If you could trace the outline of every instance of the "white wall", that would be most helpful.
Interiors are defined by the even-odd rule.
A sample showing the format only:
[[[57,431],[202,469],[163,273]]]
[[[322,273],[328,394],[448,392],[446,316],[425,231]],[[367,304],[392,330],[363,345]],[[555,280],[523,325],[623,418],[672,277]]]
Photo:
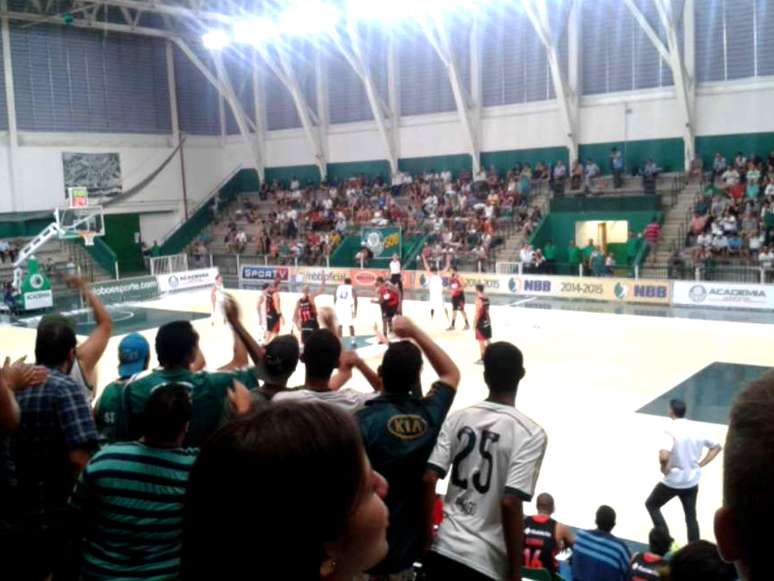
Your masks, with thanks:
[[[19,134],[19,146],[16,150],[13,185],[8,160],[10,151],[7,132],[0,137],[0,191],[5,192],[0,198],[0,212],[22,212],[48,210],[66,205],[62,159],[62,152],[119,153],[124,190],[130,189],[145,179],[160,166],[173,150],[169,136],[25,133]],[[183,194],[181,160],[177,155],[150,184],[131,198],[107,208],[106,213],[140,213],[144,240],[160,238],[183,218]],[[214,138],[189,138],[184,147],[187,195],[189,208],[193,208],[218,185],[229,170],[218,140]]]
[[[65,204],[62,165],[62,151],[119,152],[125,190],[133,187],[157,167],[173,149],[169,136],[20,133],[14,169],[15,178],[12,190],[7,133],[0,133],[0,212],[48,210]],[[597,143],[680,137],[681,133],[679,109],[672,90],[657,90],[583,98],[581,103],[579,143]],[[711,135],[774,131],[774,116],[766,114],[774,100],[774,81],[744,82],[701,86],[697,94],[696,117],[697,135]],[[556,102],[545,102],[485,109],[482,115],[479,140],[482,152],[564,146],[564,132]],[[250,153],[239,136],[230,136],[223,142],[219,137],[188,137],[184,151],[187,196],[190,211],[239,167],[252,167]],[[130,200],[109,208],[114,213],[140,212],[143,237],[148,240],[160,239],[183,219],[183,191],[180,159],[176,158],[148,187]],[[467,143],[456,112],[401,118],[399,130],[399,157],[408,158],[467,153]],[[329,163],[385,159],[383,141],[373,122],[332,126],[324,137],[323,143]],[[266,168],[313,164],[312,150],[302,129],[269,132],[263,149]]]

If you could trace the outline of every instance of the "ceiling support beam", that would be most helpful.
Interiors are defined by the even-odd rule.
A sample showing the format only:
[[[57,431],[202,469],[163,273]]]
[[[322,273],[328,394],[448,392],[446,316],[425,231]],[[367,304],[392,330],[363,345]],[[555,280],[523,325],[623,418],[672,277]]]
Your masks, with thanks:
[[[690,20],[691,24],[686,26],[686,30],[693,30],[693,16],[694,4],[692,0],[686,0],[683,6],[684,14],[675,14],[671,0],[652,0],[656,6],[661,24],[666,34],[666,45],[661,39],[657,32],[648,21],[633,0],[624,0],[625,4],[631,13],[662,58],[671,67],[680,116],[681,124],[680,132],[684,142],[684,169],[688,170],[695,154],[695,127],[694,123],[695,109],[695,77],[690,76],[684,59],[681,53],[677,33],[677,27],[681,17],[684,23]],[[693,50],[689,53],[693,57]]]
[[[560,115],[565,133],[565,143],[568,150],[570,161],[578,158],[578,118],[579,114],[577,93],[573,94],[561,69],[558,57],[557,43],[552,32],[546,6],[542,0],[523,0],[522,5],[526,14],[545,49]]]
[[[360,34],[354,22],[348,19],[346,28],[347,28],[348,43],[336,32],[332,33],[332,39],[342,55],[352,68],[363,84],[372,114],[384,146],[386,158],[390,168],[391,175],[395,175],[398,171],[398,161],[395,130],[398,124],[395,114],[378,93],[361,42]]]
[[[472,102],[472,98],[465,89],[459,65],[453,51],[449,34],[447,29],[440,17],[434,17],[431,22],[422,22],[422,28],[427,39],[436,51],[440,59],[446,68],[463,134],[467,149],[472,161],[472,168],[474,176],[480,172],[480,149],[478,137],[478,129],[475,119],[476,104]]]

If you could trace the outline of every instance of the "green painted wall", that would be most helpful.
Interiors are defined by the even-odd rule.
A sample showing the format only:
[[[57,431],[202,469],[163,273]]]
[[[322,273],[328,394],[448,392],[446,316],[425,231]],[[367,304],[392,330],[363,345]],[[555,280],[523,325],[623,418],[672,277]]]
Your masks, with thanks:
[[[563,160],[565,164],[569,163],[567,147],[548,147],[531,149],[484,152],[481,153],[481,164],[484,169],[488,170],[492,165],[500,173],[504,172],[512,168],[518,163],[524,164],[527,163],[533,166],[539,162],[554,164],[559,159]]]
[[[405,158],[399,159],[398,164],[399,170],[415,174],[432,170],[438,172],[445,170],[450,170],[455,178],[462,171],[472,171],[472,163],[471,156],[467,154],[457,154],[457,155]]]
[[[665,171],[682,171],[684,167],[684,153],[683,140],[679,138],[660,139],[620,142],[616,142],[589,144],[583,144],[579,146],[579,156],[581,160],[593,159],[599,166],[603,174],[610,173],[609,153],[612,148],[617,146],[623,153],[627,172],[643,167],[646,161],[651,158]]]
[[[135,241],[135,235],[140,233],[140,214],[135,214],[105,215],[105,235],[102,240],[113,250],[117,258],[121,275],[144,271],[144,268],[140,244]]]
[[[266,182],[271,185],[275,180],[281,184],[287,187],[294,177],[298,179],[303,186],[310,183],[316,185],[320,183],[321,177],[317,165],[301,165],[299,166],[293,166],[266,168],[265,172]]]
[[[702,136],[696,138],[696,150],[703,160],[705,168],[711,168],[714,153],[719,152],[731,163],[738,150],[747,155],[755,154],[763,158],[767,157],[771,151],[774,151],[774,133],[760,133]]]
[[[575,223],[581,221],[591,221],[602,220],[619,221],[626,220],[629,224],[629,230],[636,232],[641,232],[654,216],[654,211],[627,212],[611,211],[576,212],[552,212],[546,217],[538,230],[531,238],[531,242],[534,246],[542,248],[549,239],[557,246],[557,263],[567,263],[567,249],[569,244],[575,237]],[[615,255],[619,264],[625,264],[625,244],[621,256]],[[614,252],[620,251],[619,245],[611,245]],[[662,217],[660,212],[655,214],[661,221]]]
[[[43,218],[27,218],[11,215],[5,215],[0,222],[0,238],[31,237],[36,236],[51,223],[54,221],[53,215]]]
[[[329,183],[340,183],[354,176],[364,175],[373,178],[381,177],[386,183],[390,182],[391,173],[388,160],[373,160],[369,161],[330,163],[327,166],[327,179]]]

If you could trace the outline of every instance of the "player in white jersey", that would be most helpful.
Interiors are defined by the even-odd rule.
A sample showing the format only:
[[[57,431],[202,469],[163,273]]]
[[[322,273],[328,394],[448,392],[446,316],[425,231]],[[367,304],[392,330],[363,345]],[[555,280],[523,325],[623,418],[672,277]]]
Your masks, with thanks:
[[[226,296],[223,286],[223,278],[219,273],[215,280],[215,284],[211,291],[212,314],[211,323],[214,326],[217,321],[222,324],[226,323],[225,313],[224,309]]]
[[[424,255],[422,258],[425,269],[425,275],[427,279],[427,286],[429,293],[428,297],[430,309],[430,317],[432,321],[436,310],[444,312],[447,322],[450,318],[444,302],[444,292],[443,279],[435,266],[430,268]]]
[[[444,518],[425,563],[429,581],[460,579],[519,579],[523,555],[522,538],[524,526],[522,503],[530,501],[533,496],[547,442],[546,434],[538,424],[513,407],[519,382],[524,375],[522,353],[514,346],[505,342],[497,342],[488,346],[484,356],[484,378],[489,388],[489,397],[485,401],[450,415],[445,422],[428,464],[424,479],[426,503],[425,530],[428,540],[432,532],[432,510],[437,481],[451,469],[451,476],[444,502]]]
[[[334,295],[334,300],[336,316],[338,324],[338,335],[343,338],[343,328],[348,325],[353,344],[355,335],[354,324],[354,320],[357,316],[357,298],[355,290],[352,285],[351,278],[346,277],[343,284],[338,286]]]
[[[269,285],[268,283],[264,283],[258,293],[257,303],[258,323],[258,335],[260,344],[264,342],[266,333],[266,307],[265,292]]]

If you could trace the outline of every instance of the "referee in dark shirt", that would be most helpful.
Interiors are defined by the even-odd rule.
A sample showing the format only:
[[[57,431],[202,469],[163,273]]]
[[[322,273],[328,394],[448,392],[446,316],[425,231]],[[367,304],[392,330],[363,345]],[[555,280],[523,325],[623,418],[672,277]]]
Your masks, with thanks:
[[[390,523],[387,533],[389,552],[386,558],[370,572],[372,579],[387,575],[408,574],[421,552],[422,479],[427,461],[434,448],[439,432],[452,404],[460,378],[460,372],[449,356],[426,334],[407,318],[398,316],[394,321],[394,332],[398,337],[414,340],[391,343],[385,354],[379,372],[384,388],[383,395],[369,401],[357,414],[366,449],[373,468],[384,476],[389,484],[389,491],[385,500],[390,512]],[[420,380],[423,352],[439,377],[426,396],[422,397]]]

